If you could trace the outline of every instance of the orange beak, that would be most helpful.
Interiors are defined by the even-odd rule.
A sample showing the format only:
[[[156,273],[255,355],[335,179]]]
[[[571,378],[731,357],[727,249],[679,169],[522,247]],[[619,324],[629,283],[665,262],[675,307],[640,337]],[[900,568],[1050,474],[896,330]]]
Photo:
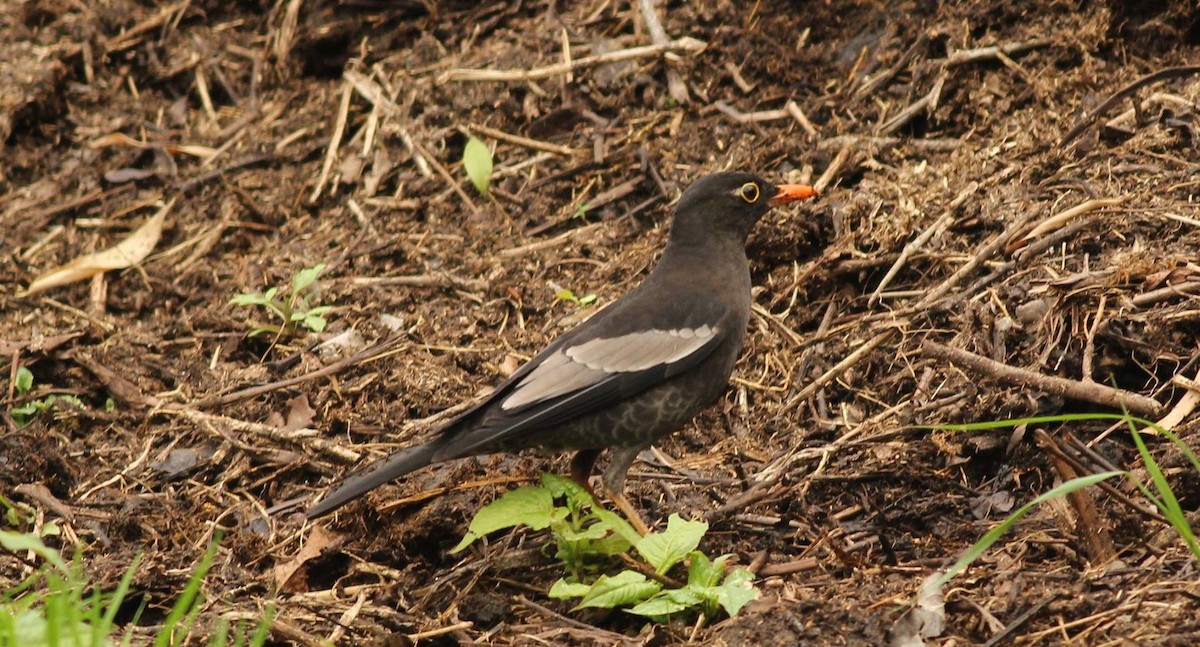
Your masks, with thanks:
[[[778,206],[801,200],[818,197],[819,193],[816,189],[807,185],[791,184],[777,185],[778,193],[770,199],[771,206]]]

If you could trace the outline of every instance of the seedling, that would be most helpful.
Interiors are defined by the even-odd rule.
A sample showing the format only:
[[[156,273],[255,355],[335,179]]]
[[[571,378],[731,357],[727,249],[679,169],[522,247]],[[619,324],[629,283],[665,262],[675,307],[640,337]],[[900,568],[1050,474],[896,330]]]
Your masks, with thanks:
[[[592,293],[579,297],[570,289],[555,286],[555,297],[560,301],[570,302],[580,307],[585,307],[596,301],[597,295]]]
[[[493,160],[491,151],[485,143],[474,137],[470,137],[465,145],[463,153],[463,166],[469,178],[479,192],[484,195],[489,192],[490,180],[493,170]]]
[[[20,426],[24,426],[33,417],[40,413],[49,409],[60,409],[67,408],[82,409],[86,408],[85,403],[75,396],[68,394],[50,394],[42,398],[33,400],[23,405],[13,408],[10,413],[16,423]],[[27,367],[22,366],[17,369],[16,379],[14,383],[15,391],[18,397],[27,395],[33,389],[34,377]]]
[[[4,508],[3,518],[7,525],[18,530],[35,526],[38,519],[37,510],[31,505],[18,501],[14,502],[0,494],[0,507]],[[62,533],[57,521],[49,520],[44,522],[38,530],[37,536],[41,537],[58,536]]]
[[[571,480],[544,473],[541,486],[523,487],[509,492],[478,511],[462,541],[451,552],[458,552],[488,533],[524,524],[535,530],[550,528],[556,555],[569,573],[550,588],[548,596],[558,599],[580,599],[575,608],[617,608],[664,623],[673,618],[688,617],[700,613],[709,619],[722,609],[732,617],[759,594],[747,569],[725,570],[730,554],[711,560],[697,549],[709,526],[704,522],[684,520],[672,514],[665,530],[640,537],[623,518],[596,505],[590,494]],[[608,575],[617,559],[634,549],[644,562],[640,570],[625,569]],[[688,561],[686,583],[676,588],[663,583],[670,570]],[[555,500],[565,500],[565,505],[556,505]],[[654,573],[658,579],[644,573]]]
[[[295,333],[301,326],[313,332],[322,332],[328,323],[324,316],[333,306],[313,306],[310,301],[315,298],[317,291],[315,285],[317,278],[325,269],[324,263],[301,270],[292,277],[288,294],[286,299],[279,298],[279,287],[270,287],[263,293],[244,293],[236,296],[228,303],[232,305],[265,308],[279,320],[279,325],[265,324],[254,324],[258,326],[250,331],[249,336],[253,337],[263,333],[271,333],[279,337],[287,336]]]

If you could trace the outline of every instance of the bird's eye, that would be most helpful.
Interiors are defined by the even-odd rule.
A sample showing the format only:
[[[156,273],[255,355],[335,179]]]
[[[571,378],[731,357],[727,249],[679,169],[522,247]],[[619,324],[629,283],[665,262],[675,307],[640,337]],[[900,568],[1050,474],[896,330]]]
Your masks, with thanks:
[[[741,186],[738,192],[739,197],[740,197],[748,203],[753,204],[757,202],[760,196],[760,190],[757,184],[753,182],[748,182]]]

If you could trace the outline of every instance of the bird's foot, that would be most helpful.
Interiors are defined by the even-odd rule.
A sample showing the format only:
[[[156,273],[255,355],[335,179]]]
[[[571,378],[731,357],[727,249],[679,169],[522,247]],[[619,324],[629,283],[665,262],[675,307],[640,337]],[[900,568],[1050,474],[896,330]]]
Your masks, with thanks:
[[[631,462],[638,452],[638,448],[626,448],[617,452],[609,469],[612,473],[606,471],[601,487],[595,487],[591,484],[590,476],[601,450],[583,450],[576,453],[571,462],[571,478],[588,492],[595,501],[601,491],[609,498],[639,535],[646,536],[651,531],[640,515],[623,493],[625,476]],[[619,474],[619,479],[609,481],[611,474]]]

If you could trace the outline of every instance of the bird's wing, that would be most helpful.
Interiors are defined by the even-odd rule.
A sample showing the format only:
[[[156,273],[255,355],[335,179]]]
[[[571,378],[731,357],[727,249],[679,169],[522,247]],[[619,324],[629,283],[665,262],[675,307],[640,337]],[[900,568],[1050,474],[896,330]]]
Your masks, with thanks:
[[[724,307],[715,301],[706,301],[685,313],[667,318],[683,324],[673,328],[665,327],[634,329],[618,323],[626,319],[617,313],[590,329],[592,334],[561,339],[525,365],[481,404],[479,421],[443,439],[434,460],[466,456],[534,429],[549,427],[593,412],[621,401],[695,366],[708,356],[732,332],[724,329]]]

